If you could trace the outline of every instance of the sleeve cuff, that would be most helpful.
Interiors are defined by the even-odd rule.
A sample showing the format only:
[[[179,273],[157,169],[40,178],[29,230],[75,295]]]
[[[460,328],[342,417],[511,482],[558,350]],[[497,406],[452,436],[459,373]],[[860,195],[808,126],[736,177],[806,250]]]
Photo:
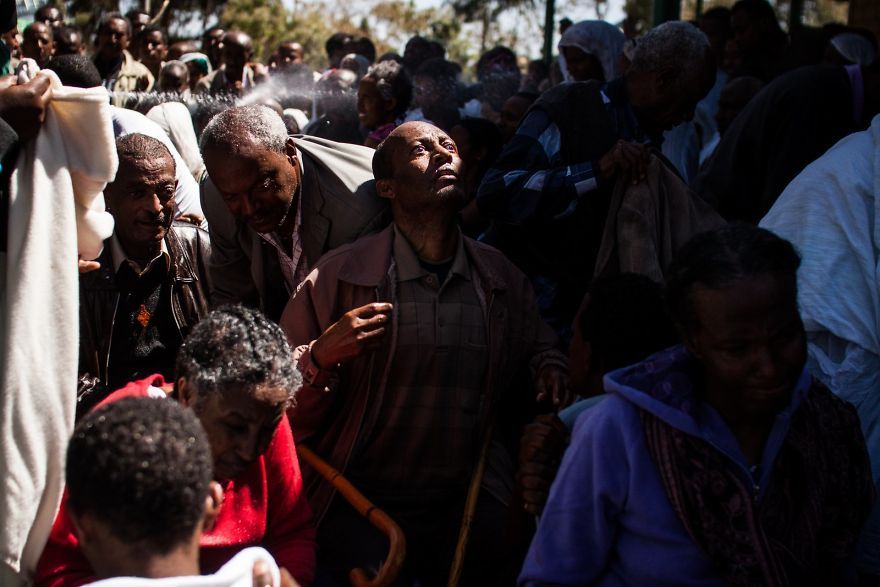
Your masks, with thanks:
[[[301,353],[297,362],[297,366],[302,376],[304,384],[308,386],[319,390],[326,393],[334,390],[338,382],[338,374],[335,369],[322,369],[312,360],[311,349],[315,341],[312,341],[308,346],[303,348],[303,352]]]

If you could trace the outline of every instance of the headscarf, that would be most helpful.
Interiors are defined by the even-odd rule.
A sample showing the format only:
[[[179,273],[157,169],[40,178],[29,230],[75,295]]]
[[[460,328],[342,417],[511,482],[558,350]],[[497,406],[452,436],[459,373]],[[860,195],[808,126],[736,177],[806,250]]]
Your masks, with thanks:
[[[610,81],[618,77],[618,70],[617,65],[625,40],[623,33],[616,27],[604,21],[594,20],[585,20],[577,23],[569,27],[562,36],[558,44],[559,54],[559,63],[565,81],[573,81],[569,73],[562,47],[575,47],[588,54],[595,56],[601,64],[606,81]]]
[[[867,66],[872,64],[877,58],[877,51],[873,44],[865,37],[857,33],[845,32],[837,35],[831,39],[830,43],[839,54],[852,63],[862,66]]]
[[[185,64],[194,60],[205,75],[209,75],[212,71],[210,60],[205,54],[197,52],[192,52],[190,53],[186,53],[181,56],[179,60]]]

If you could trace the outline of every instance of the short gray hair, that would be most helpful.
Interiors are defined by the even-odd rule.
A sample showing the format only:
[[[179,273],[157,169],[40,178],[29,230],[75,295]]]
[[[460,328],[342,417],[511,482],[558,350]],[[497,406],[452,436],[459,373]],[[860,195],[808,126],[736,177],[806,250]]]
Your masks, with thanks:
[[[277,153],[285,154],[288,137],[287,130],[281,117],[269,107],[259,104],[233,107],[227,109],[213,117],[204,130],[200,139],[200,148],[204,152],[207,147],[221,147],[235,153],[245,146],[255,143]]]
[[[678,83],[689,81],[702,73],[702,65],[710,45],[707,36],[695,26],[685,21],[670,21],[653,28],[637,40],[629,70],[635,73],[657,71],[670,65],[674,67],[677,73],[675,77]]]

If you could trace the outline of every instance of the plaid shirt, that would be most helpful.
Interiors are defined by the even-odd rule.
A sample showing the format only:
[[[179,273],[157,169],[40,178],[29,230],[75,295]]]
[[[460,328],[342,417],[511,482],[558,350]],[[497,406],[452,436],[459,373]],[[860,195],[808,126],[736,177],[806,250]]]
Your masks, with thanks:
[[[258,233],[261,238],[270,244],[277,250],[279,262],[288,292],[293,293],[298,285],[305,279],[309,271],[307,260],[303,256],[302,241],[300,233],[301,219],[301,201],[297,197],[294,225],[292,235],[292,244],[290,252],[286,251],[276,233]]]
[[[509,223],[520,224],[535,217],[561,219],[571,214],[581,199],[599,187],[598,160],[590,160],[570,165],[563,164],[561,158],[561,132],[578,132],[582,129],[560,129],[545,110],[536,107],[528,113],[496,163],[485,175],[477,197],[480,210],[488,217]],[[602,85],[601,97],[619,138],[644,143],[653,142],[641,130],[623,89],[624,77]]]

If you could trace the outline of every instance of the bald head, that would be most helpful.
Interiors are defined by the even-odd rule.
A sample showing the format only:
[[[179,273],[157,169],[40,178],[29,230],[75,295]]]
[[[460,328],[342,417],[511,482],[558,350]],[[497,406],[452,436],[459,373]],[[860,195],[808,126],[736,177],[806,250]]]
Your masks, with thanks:
[[[41,68],[45,67],[54,53],[54,41],[53,37],[54,31],[50,26],[42,22],[33,22],[24,31],[21,49],[24,57],[34,59]]]

